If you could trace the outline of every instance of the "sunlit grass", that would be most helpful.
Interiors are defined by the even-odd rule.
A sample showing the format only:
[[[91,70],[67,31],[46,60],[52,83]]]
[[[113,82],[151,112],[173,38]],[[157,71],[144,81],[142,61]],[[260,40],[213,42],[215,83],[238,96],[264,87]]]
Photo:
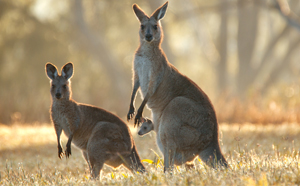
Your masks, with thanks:
[[[155,135],[152,133],[141,138],[136,135],[136,128],[132,130],[139,152],[148,171],[147,174],[133,173],[122,167],[115,169],[105,166],[101,176],[101,181],[91,180],[87,165],[82,157],[81,152],[73,146],[72,155],[68,160],[64,159],[60,160],[57,156],[57,148],[55,132],[52,125],[41,125],[31,126],[15,125],[8,127],[0,124],[0,185],[93,185],[101,183],[104,185],[251,185],[300,184],[299,157],[300,125],[296,124],[268,125],[241,124],[228,124],[224,123],[220,125],[221,148],[224,154],[229,163],[231,168],[227,170],[215,170],[208,167],[199,159],[195,159],[195,168],[187,171],[184,166],[177,166],[172,173],[163,174],[163,159],[155,144]],[[64,136],[63,141],[65,147],[66,138]]]

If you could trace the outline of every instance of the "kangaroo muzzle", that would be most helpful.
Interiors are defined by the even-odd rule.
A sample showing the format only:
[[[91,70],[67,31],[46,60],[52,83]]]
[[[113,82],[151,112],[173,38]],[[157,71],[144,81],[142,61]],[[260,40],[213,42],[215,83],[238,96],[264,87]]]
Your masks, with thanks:
[[[61,93],[56,93],[55,96],[58,100],[59,99],[61,98]]]
[[[146,34],[145,37],[146,41],[151,42],[153,40],[153,36],[150,34]]]

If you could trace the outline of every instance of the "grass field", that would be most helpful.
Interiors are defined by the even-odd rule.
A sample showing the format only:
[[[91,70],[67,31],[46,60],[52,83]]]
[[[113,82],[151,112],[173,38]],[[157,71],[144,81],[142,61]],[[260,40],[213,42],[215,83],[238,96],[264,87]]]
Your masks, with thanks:
[[[161,161],[157,164],[151,164],[150,160],[157,162],[157,155],[153,152],[157,152],[160,157],[162,157],[155,144],[155,134],[151,133],[143,137],[138,137],[136,129],[132,129],[139,153],[142,159],[147,159],[144,163],[149,172],[145,174],[133,173],[122,167],[115,170],[107,166],[102,170],[101,180],[91,180],[90,177],[87,164],[82,157],[81,152],[73,146],[72,149],[72,156],[66,160],[65,158],[61,160],[57,157],[57,148],[55,132],[53,126],[48,124],[30,125],[16,125],[10,126],[0,125],[0,185],[99,185],[100,183],[104,185],[277,185],[295,185],[300,184],[299,157],[300,135],[300,125],[296,124],[269,125],[239,124],[230,124],[222,123],[220,126],[220,133],[221,147],[224,154],[229,163],[231,168],[227,170],[215,170],[208,167],[202,163],[200,159],[195,159],[195,169],[187,170],[182,166],[176,167],[172,174],[164,174]],[[64,136],[63,145],[65,146],[67,140]]]

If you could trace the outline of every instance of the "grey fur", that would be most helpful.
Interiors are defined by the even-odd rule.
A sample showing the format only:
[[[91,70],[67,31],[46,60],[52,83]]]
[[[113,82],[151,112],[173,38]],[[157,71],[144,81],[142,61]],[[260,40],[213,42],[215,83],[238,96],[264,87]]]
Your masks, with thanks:
[[[50,111],[51,118],[54,124],[57,137],[58,147],[58,155],[60,159],[64,154],[68,158],[71,153],[71,142],[73,142],[78,148],[82,150],[83,155],[89,166],[93,178],[98,178],[104,163],[115,168],[123,164],[127,168],[132,171],[137,171],[144,172],[145,168],[140,159],[133,139],[128,127],[120,118],[105,110],[94,106],[78,103],[72,99],[70,80],[73,74],[73,64],[71,63],[66,64],[62,69],[62,75],[59,75],[56,67],[50,63],[46,63],[46,73],[50,80],[52,103]],[[63,153],[60,140],[61,133],[63,130],[68,139],[65,153]]]
[[[135,114],[134,101],[138,88],[144,99],[135,116],[134,123],[139,125],[143,118],[142,114],[145,104],[152,110],[154,129],[157,135],[157,142],[158,146],[164,155],[164,162],[165,170],[172,168],[174,164],[179,165],[193,161],[197,154],[205,162],[214,167],[218,164],[227,167],[228,165],[222,153],[219,145],[218,126],[216,115],[213,106],[208,97],[193,81],[186,76],[180,73],[168,60],[161,47],[163,32],[160,23],[152,16],[157,15],[165,15],[159,12],[166,7],[167,2],[159,8],[149,17],[145,14],[144,18],[142,13],[137,15],[143,28],[141,27],[139,32],[140,38],[140,44],[134,56],[133,69],[133,87],[129,112],[127,118],[129,121]],[[143,12],[137,5],[133,5],[134,12]],[[153,37],[151,41],[149,34]],[[145,37],[148,33],[148,39]]]
[[[139,129],[138,135],[142,136],[148,133],[153,130],[154,130],[154,126],[151,120],[147,118],[144,118],[141,125],[140,130]]]
[[[154,125],[152,121],[150,119],[146,118],[142,118],[142,123],[140,129],[138,133],[138,135],[142,136],[152,131],[153,129],[154,131]],[[194,168],[194,163],[192,162],[186,162],[185,165],[186,169],[189,169]]]

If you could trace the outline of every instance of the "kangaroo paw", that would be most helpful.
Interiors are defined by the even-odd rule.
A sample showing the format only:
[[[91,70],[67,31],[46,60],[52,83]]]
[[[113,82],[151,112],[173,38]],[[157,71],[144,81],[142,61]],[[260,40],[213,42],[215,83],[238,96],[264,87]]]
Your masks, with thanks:
[[[63,151],[61,146],[59,144],[58,149],[58,157],[61,159],[63,156]]]
[[[134,124],[134,128],[136,125],[139,126],[139,124],[143,122],[144,120],[145,119],[141,116],[143,115],[138,113],[135,118]]]
[[[135,108],[132,106],[131,105],[128,113],[127,116],[127,121],[131,120],[133,117],[135,113]]]
[[[71,154],[71,147],[69,146],[67,146],[67,148],[65,152],[66,158],[70,158],[69,157]]]

